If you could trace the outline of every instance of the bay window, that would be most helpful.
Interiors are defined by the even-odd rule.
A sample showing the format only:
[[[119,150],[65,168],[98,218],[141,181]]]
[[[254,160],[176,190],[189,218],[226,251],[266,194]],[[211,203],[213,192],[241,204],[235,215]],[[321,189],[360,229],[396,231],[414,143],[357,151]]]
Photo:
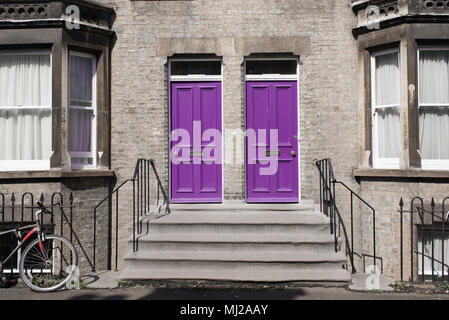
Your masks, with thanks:
[[[70,92],[69,135],[69,152],[71,157],[72,169],[80,169],[95,168],[97,159],[96,154],[96,57],[90,54],[72,51],[70,55],[69,70],[70,68],[69,88]]]
[[[422,48],[418,52],[419,59],[418,68],[418,77],[419,125],[419,142],[423,169],[449,169],[449,49]]]
[[[50,159],[52,152],[52,85],[51,56],[49,52],[33,52],[0,52],[0,137],[1,141],[0,148],[0,170],[4,171],[31,170],[48,170],[50,166]]]
[[[373,167],[378,168],[399,168],[399,160],[401,147],[400,142],[400,120],[399,107],[400,103],[399,84],[399,52],[396,50],[377,52],[371,56],[372,99],[372,114],[373,158]]]

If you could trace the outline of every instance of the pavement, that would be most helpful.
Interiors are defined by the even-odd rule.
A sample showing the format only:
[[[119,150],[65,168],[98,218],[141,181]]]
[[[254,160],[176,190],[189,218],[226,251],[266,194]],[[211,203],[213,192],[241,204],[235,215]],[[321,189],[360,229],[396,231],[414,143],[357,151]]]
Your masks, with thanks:
[[[274,286],[266,285],[242,284],[231,286],[220,284],[211,286],[201,282],[181,283],[160,282],[146,283],[132,283],[119,280],[120,272],[108,271],[101,271],[94,273],[86,274],[81,277],[81,289],[61,290],[57,292],[43,294],[33,292],[21,283],[9,288],[0,288],[0,300],[449,300],[449,291],[443,292],[432,290],[425,287],[421,291],[401,292],[395,292],[391,286],[392,280],[382,275],[377,279],[369,275],[353,275],[353,282],[346,287],[304,285],[278,284]],[[370,288],[374,284],[377,288]]]
[[[32,292],[27,288],[18,286],[13,288],[6,288],[0,289],[0,300],[449,300],[449,294],[402,293],[382,292],[376,293],[353,291],[339,287],[312,287],[277,289],[216,289],[194,288],[185,289],[181,288],[154,288],[146,286],[138,286],[126,288],[106,289],[94,289],[64,290],[52,293],[41,294]]]

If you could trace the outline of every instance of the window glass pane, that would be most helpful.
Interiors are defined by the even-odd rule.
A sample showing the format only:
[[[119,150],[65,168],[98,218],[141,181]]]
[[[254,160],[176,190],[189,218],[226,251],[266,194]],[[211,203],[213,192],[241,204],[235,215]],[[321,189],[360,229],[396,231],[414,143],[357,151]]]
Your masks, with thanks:
[[[297,71],[297,60],[247,60],[246,63],[246,75],[279,74],[284,74],[289,75],[287,74],[295,75]]]
[[[434,274],[442,274],[442,264],[437,262],[439,261],[442,262],[444,255],[444,263],[449,265],[449,237],[446,231],[444,234],[442,231],[435,231],[433,239]],[[419,234],[418,245],[417,251],[424,254],[424,268],[425,274],[432,274],[432,232],[427,230],[423,232],[422,229]],[[422,263],[423,255],[418,253],[418,266],[419,274],[422,274]],[[444,271],[446,276],[448,273],[448,268],[446,267]],[[422,244],[424,244],[424,253],[423,250]],[[444,243],[444,253],[443,250],[443,241]]]
[[[93,111],[89,110],[77,109],[71,108],[70,113],[70,141],[69,145],[70,151],[75,152],[91,152],[92,131],[92,127]]]
[[[173,60],[171,64],[171,75],[221,75],[221,61],[177,61]]]
[[[399,158],[400,154],[400,117],[398,107],[387,107],[383,108],[377,108],[376,110],[378,122],[378,150],[380,158]]]
[[[449,51],[423,51],[421,50],[419,54],[420,58],[419,65],[420,66],[419,73],[419,99],[421,103],[437,104],[444,103],[449,103]]]
[[[83,57],[72,55],[70,57],[70,97],[71,105],[80,106],[92,106],[92,91],[93,79],[94,73],[92,65],[92,59],[87,57]]]
[[[420,108],[419,117],[420,147],[421,155],[422,159],[449,159],[449,107],[431,107],[428,106]]]
[[[398,105],[400,100],[399,91],[399,78],[398,57],[398,53],[394,52],[389,54],[375,56],[375,105],[377,106],[397,104]]]
[[[52,127],[51,118],[51,63],[49,54],[30,55],[0,55],[0,107],[9,107],[0,111],[0,135],[2,142],[0,149],[0,160],[48,160],[51,155],[51,131]]]

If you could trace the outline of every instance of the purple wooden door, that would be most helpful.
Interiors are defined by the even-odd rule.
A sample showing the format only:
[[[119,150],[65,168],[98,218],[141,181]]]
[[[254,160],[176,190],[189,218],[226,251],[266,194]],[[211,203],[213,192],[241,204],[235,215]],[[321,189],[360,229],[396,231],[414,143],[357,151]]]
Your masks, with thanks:
[[[222,129],[221,82],[187,82],[185,83],[171,83],[171,128],[172,132],[177,129],[184,137],[177,140],[172,139],[171,184],[171,201],[179,203],[186,202],[222,202],[222,161],[221,152],[222,144],[221,135]],[[214,130],[220,133],[219,137],[213,135]],[[176,146],[179,151],[174,151]]]
[[[246,124],[248,131],[255,130],[257,140],[246,138],[247,180],[247,202],[298,202],[299,198],[298,187],[298,124],[297,85],[296,81],[281,81],[279,82],[246,82]],[[277,144],[276,137],[269,133],[274,129],[278,130]],[[266,129],[266,139],[258,134]],[[271,166],[272,170],[266,170]]]

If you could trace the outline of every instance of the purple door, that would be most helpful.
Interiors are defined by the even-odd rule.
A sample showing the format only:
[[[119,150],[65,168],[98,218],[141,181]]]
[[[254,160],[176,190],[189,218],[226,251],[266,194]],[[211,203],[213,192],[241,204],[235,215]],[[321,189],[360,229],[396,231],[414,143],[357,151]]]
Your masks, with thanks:
[[[221,82],[187,82],[185,83],[171,83],[171,127],[172,133],[177,132],[178,139],[172,137],[171,168],[171,201],[179,203],[196,202],[222,202],[222,159],[221,154],[222,142],[221,137],[222,127],[221,94]]]
[[[255,82],[246,83],[246,118],[247,136],[246,140],[247,180],[247,202],[298,202],[299,198],[298,191],[298,129],[297,82],[293,81],[265,82]],[[255,132],[254,138],[250,138],[250,131]],[[277,137],[272,135],[277,132]],[[265,129],[266,135],[262,135]]]

